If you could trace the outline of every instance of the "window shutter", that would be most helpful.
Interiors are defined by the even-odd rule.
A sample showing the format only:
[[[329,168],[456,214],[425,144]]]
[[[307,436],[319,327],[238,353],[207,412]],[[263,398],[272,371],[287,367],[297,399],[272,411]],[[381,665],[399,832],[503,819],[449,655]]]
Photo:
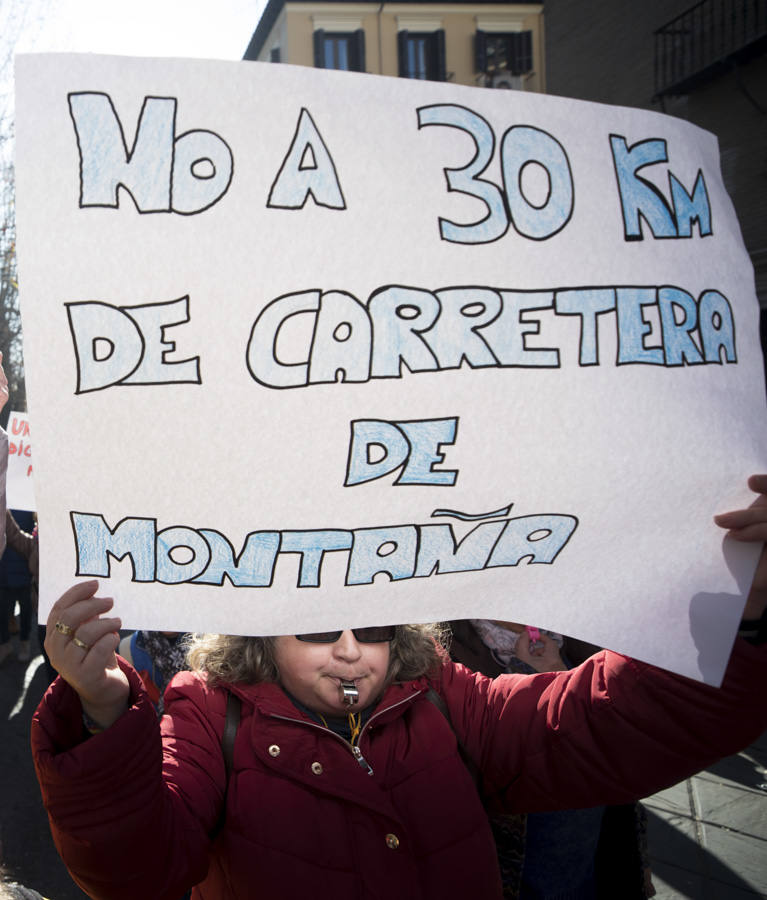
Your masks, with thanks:
[[[325,33],[323,29],[316,29],[313,34],[314,56],[314,66],[318,68],[324,68],[324,37]]]
[[[445,33],[442,28],[434,32],[434,46],[436,69],[435,80],[440,81],[447,81],[445,40]]]
[[[512,74],[516,75],[520,75],[531,71],[533,67],[532,62],[532,30],[521,32],[513,33],[511,46],[512,50],[512,59],[510,63]]]
[[[487,67],[487,33],[478,30],[475,35],[474,44],[475,42],[475,72],[485,73]]]
[[[365,41],[365,34],[364,29],[358,29],[353,33],[351,44],[353,57],[351,66],[353,70],[360,72],[366,72]]]
[[[407,67],[407,30],[400,30],[397,35],[398,51],[398,73],[399,77],[407,78],[410,74]]]

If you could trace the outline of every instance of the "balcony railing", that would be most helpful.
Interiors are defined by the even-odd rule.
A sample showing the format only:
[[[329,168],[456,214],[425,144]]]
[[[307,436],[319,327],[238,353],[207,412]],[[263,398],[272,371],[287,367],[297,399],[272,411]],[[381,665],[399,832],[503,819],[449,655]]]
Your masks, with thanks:
[[[688,93],[698,85],[767,50],[767,0],[702,0],[666,24],[655,32],[655,98]]]

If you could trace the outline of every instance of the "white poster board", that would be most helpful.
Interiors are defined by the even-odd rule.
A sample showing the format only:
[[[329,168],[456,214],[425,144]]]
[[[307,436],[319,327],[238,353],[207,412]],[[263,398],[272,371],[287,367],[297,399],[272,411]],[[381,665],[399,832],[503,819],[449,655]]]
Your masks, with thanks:
[[[32,448],[28,416],[25,412],[11,411],[7,426],[9,440],[8,453],[9,451],[6,487],[6,503],[8,509],[34,511],[36,507],[34,490]]]
[[[275,634],[384,623],[486,617],[523,622],[571,634],[710,682],[721,677],[756,558],[754,547],[725,545],[712,515],[751,502],[745,477],[766,467],[767,434],[753,271],[720,176],[716,139],[691,124],[659,114],[533,95],[269,64],[34,54],[17,59],[17,205],[19,258],[28,394],[35,423],[37,496],[42,530],[41,617],[76,578],[98,576],[127,627]]]

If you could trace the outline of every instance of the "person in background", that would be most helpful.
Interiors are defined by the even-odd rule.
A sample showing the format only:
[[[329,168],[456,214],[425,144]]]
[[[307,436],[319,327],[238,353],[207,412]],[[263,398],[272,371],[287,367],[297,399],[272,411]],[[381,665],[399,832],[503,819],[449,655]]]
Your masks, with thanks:
[[[19,555],[25,559],[30,578],[30,600],[31,614],[33,621],[37,620],[39,601],[39,550],[38,527],[34,514],[31,520],[32,527],[30,531],[23,530],[9,510],[6,514],[6,533],[7,547],[12,549]],[[44,647],[45,631],[45,625],[37,625],[38,644],[45,663],[49,684],[57,677],[57,673],[51,665]],[[28,519],[25,523],[28,527],[30,523]]]
[[[517,816],[490,816],[504,888],[504,897],[516,900],[603,900],[641,900],[654,895],[647,855],[644,807],[638,804],[554,811]],[[471,619],[450,622],[450,655],[453,660],[491,677],[507,673],[528,674],[565,671],[602,649],[593,645],[571,639],[557,633],[506,621]]]
[[[149,697],[157,710],[159,717],[164,713],[164,691],[174,675],[185,669],[189,635],[177,632],[140,630],[122,638],[117,652],[136,669],[140,676]]]
[[[32,578],[28,560],[30,551],[26,542],[33,543],[32,533],[35,527],[34,513],[24,510],[16,510],[15,515],[7,509],[5,530],[7,543],[5,550],[0,559],[0,655],[9,643],[8,620],[13,615],[17,604],[19,608],[19,647],[17,655],[20,661],[29,661],[31,655],[30,638],[33,612],[36,613],[37,605],[32,596]]]
[[[9,444],[7,434],[4,429],[0,428],[0,556],[4,553],[6,542],[6,482]],[[0,624],[0,664],[6,661],[13,653],[13,648],[9,639],[9,634],[7,630],[9,625],[9,614],[3,614],[4,621]],[[8,381],[2,366],[3,355],[0,351],[0,413],[6,405],[9,397]]]

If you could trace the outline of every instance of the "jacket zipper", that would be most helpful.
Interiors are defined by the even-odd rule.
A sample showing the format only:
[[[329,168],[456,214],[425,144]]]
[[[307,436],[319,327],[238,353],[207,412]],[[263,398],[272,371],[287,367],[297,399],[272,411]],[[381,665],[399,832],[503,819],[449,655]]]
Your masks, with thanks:
[[[357,761],[364,770],[366,770],[368,775],[372,776],[374,773],[372,768],[362,754],[358,746],[354,745],[350,745],[353,753]]]
[[[328,734],[341,741],[344,746],[350,749],[353,755],[359,764],[367,773],[371,777],[374,773],[373,769],[364,757],[359,747],[352,744],[331,730],[315,723],[284,716],[270,712],[271,717],[318,729]],[[412,700],[419,695],[423,691],[419,691],[411,695],[384,709],[377,712],[370,718],[361,731],[359,738],[358,743],[367,729],[374,720],[388,711]]]

